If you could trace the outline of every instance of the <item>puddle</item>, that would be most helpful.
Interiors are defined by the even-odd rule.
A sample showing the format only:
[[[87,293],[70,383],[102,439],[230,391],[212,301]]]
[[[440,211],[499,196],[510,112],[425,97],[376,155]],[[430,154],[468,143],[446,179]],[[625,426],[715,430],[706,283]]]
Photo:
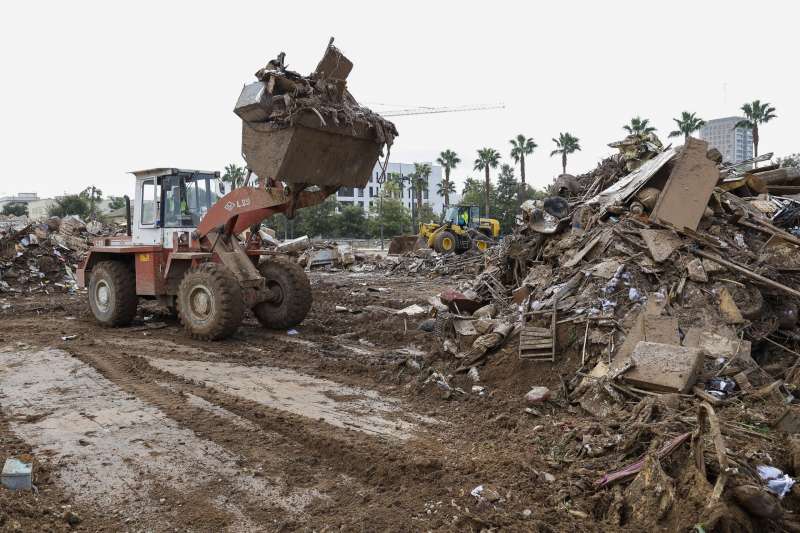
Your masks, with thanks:
[[[231,517],[233,530],[247,530],[250,524],[245,518],[246,504],[268,501],[290,512],[299,512],[319,494],[312,489],[281,495],[280,481],[253,476],[236,465],[240,457],[180,426],[161,411],[126,393],[91,367],[59,350],[0,353],[0,402],[9,419],[13,431],[32,446],[39,460],[51,462],[61,484],[79,501],[107,509],[120,509],[139,524],[165,531],[175,518],[152,504],[151,490],[155,484],[172,486],[179,493],[211,487],[233,496],[224,507],[216,506],[210,499],[204,503]],[[242,502],[234,512],[231,507],[237,498]]]
[[[219,391],[260,403],[272,408],[282,410],[313,419],[320,419],[334,426],[362,431],[378,436],[404,440],[410,438],[420,422],[437,423],[433,418],[405,414],[399,400],[381,396],[376,391],[346,386],[329,380],[315,378],[291,370],[264,366],[242,366],[231,363],[148,358],[149,363],[160,370],[207,385]]]

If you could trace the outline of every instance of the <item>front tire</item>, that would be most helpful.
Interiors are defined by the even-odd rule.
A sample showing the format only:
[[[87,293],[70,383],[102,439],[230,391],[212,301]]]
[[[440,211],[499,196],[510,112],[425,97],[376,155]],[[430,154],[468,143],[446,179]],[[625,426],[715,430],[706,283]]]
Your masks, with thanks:
[[[136,314],[138,302],[135,283],[135,277],[128,265],[120,261],[103,261],[94,266],[91,272],[89,287],[89,302],[90,308],[98,323],[106,327],[114,327],[125,326],[131,323]]]
[[[454,234],[449,231],[443,231],[436,235],[434,242],[434,249],[439,253],[451,253],[455,251],[456,247],[456,238]]]
[[[276,301],[266,301],[255,305],[252,310],[260,323],[267,328],[284,330],[300,324],[306,317],[311,307],[313,299],[310,284],[304,271],[298,264],[282,256],[274,256],[263,262],[258,267],[259,271],[266,281],[266,285],[279,297]]]
[[[237,280],[229,270],[220,264],[208,262],[191,269],[183,278],[179,286],[177,302],[179,318],[184,327],[193,338],[204,340],[219,340],[233,335],[241,323],[244,313],[241,288]]]

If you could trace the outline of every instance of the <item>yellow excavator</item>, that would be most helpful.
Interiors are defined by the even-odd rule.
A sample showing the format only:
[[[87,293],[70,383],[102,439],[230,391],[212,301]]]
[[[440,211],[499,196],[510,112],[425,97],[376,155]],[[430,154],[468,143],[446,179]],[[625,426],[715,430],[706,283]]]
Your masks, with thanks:
[[[445,213],[440,223],[421,223],[418,235],[395,237],[390,243],[389,254],[399,254],[418,249],[431,248],[440,253],[461,253],[473,249],[484,251],[491,245],[500,234],[500,224],[498,220],[489,218],[480,218],[479,206],[471,205],[450,206]]]

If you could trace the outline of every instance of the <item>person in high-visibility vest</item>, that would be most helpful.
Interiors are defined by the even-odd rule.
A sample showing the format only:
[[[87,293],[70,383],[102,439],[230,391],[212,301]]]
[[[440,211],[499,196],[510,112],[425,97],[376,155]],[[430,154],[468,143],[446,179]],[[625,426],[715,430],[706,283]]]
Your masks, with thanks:
[[[460,220],[461,218],[459,225],[463,226],[467,226],[469,223],[469,214],[467,210],[463,209],[460,214]]]

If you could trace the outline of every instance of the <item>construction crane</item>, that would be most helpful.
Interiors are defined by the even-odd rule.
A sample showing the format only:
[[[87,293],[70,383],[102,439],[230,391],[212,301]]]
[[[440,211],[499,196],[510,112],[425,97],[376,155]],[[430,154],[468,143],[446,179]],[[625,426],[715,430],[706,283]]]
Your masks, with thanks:
[[[504,109],[505,105],[501,102],[496,104],[482,104],[447,107],[419,107],[391,110],[385,112],[381,112],[381,116],[388,117],[418,115],[458,112],[497,109]]]

